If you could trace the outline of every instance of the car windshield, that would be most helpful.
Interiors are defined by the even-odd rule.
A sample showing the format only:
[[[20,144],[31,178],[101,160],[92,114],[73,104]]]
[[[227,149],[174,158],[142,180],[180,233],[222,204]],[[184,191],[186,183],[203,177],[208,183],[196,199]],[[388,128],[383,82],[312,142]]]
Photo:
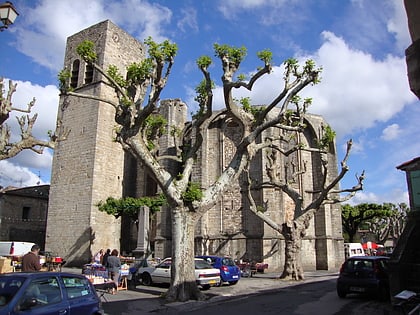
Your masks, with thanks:
[[[226,258],[226,257],[222,259],[222,264],[226,266],[235,266],[235,261],[234,263],[233,259],[229,258]]]
[[[347,272],[366,270],[373,270],[373,261],[360,259],[350,259],[352,260],[348,260],[348,261],[345,268]]]
[[[209,263],[204,260],[200,259],[196,259],[195,262],[195,269],[211,269],[213,268]]]
[[[22,285],[24,283],[25,279],[24,277],[18,277],[20,276],[13,277],[7,276],[9,277],[0,277],[0,307],[7,305],[17,292]]]

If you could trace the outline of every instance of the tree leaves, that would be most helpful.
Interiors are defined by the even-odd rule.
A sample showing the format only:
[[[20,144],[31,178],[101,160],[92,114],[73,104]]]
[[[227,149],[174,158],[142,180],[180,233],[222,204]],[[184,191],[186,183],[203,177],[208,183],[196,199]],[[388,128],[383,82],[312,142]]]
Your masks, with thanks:
[[[153,212],[159,211],[161,206],[166,203],[166,199],[162,194],[157,196],[136,198],[131,197],[121,198],[117,199],[112,197],[108,197],[105,203],[101,201],[96,205],[100,211],[104,212],[117,218],[124,214],[136,219],[139,211],[140,207],[145,206],[149,207],[150,211]]]

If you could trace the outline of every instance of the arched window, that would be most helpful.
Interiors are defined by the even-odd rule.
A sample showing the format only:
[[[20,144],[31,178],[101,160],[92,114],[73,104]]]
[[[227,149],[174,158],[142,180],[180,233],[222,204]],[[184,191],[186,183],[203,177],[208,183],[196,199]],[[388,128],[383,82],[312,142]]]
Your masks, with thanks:
[[[92,65],[88,64],[86,65],[85,78],[85,84],[88,84],[93,82],[93,75],[94,69]]]
[[[72,88],[76,88],[78,84],[79,70],[80,65],[80,61],[78,59],[73,62],[73,63],[71,75],[70,87]]]

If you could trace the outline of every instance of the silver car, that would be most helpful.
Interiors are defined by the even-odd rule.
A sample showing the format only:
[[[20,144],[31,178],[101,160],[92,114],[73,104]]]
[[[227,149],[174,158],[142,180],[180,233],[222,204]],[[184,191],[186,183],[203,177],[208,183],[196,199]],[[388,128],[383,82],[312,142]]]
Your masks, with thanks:
[[[165,258],[162,262],[155,266],[140,267],[137,272],[137,274],[141,280],[142,284],[148,286],[154,283],[170,283],[171,279],[171,270],[172,258]],[[203,259],[195,258],[195,273],[197,285],[201,286],[205,290],[209,289],[212,286],[218,286],[221,280],[220,277],[220,270],[213,267]]]

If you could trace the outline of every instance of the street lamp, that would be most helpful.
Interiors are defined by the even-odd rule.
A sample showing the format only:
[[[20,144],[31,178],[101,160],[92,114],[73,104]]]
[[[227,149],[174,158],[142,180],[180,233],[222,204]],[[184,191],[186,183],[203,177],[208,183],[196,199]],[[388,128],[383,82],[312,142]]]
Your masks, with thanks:
[[[17,11],[11,2],[7,1],[6,2],[0,5],[0,21],[1,21],[3,25],[0,25],[0,31],[4,31],[9,25],[13,24],[17,16],[19,15]]]

